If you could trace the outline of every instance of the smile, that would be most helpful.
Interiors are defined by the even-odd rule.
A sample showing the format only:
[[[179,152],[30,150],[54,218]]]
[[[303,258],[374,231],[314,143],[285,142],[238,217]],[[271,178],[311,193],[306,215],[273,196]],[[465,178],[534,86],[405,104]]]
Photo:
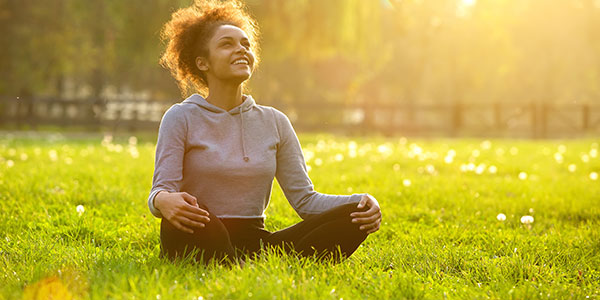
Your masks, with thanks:
[[[241,64],[249,65],[249,63],[247,59],[239,59],[233,62],[234,65]]]

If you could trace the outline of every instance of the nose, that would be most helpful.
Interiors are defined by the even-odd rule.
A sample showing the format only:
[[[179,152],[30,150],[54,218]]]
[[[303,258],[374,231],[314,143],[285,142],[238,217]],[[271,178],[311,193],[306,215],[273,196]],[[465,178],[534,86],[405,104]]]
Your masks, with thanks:
[[[245,54],[246,52],[247,54],[248,49],[247,51],[246,47],[240,44],[239,45],[237,51],[237,52]]]

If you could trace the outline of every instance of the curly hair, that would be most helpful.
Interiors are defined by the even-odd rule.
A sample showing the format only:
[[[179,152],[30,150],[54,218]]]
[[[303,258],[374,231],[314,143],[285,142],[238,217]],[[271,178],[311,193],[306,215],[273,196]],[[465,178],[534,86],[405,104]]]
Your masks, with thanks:
[[[240,28],[246,33],[255,56],[255,69],[259,61],[258,36],[259,32],[257,22],[246,12],[242,3],[237,0],[218,1],[214,0],[195,0],[193,5],[178,10],[173,13],[170,20],[163,27],[161,33],[161,39],[167,43],[166,48],[160,59],[160,64],[168,70],[176,80],[183,96],[196,91],[206,95],[208,91],[208,83],[205,74],[196,67],[196,57],[201,56],[207,58],[209,54],[207,44],[217,28],[222,25],[232,25]]]

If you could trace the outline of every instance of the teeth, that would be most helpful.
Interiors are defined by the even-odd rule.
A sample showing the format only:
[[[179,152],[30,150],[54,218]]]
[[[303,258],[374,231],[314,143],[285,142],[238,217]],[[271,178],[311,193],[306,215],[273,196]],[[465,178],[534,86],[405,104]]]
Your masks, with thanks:
[[[232,64],[247,64],[249,63],[245,60],[241,59],[237,60]]]

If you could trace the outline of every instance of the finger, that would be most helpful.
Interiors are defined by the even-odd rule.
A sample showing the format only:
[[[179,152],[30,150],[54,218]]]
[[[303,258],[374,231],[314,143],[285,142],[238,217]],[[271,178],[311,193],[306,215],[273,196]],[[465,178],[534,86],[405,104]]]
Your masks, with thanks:
[[[183,210],[186,211],[199,215],[206,216],[208,217],[209,216],[209,212],[196,206],[193,206],[188,204],[183,207]]]
[[[193,206],[198,206],[196,197],[195,197],[191,195],[186,192],[182,192],[181,195],[185,201],[189,204]]]
[[[174,219],[171,223],[178,229],[181,231],[188,233],[193,234],[193,230],[186,227],[182,225],[179,221],[175,220]]]
[[[210,222],[210,218],[207,216],[187,211],[182,211],[181,214],[184,217],[193,221],[202,223],[206,223]]]
[[[356,218],[352,219],[352,223],[365,224],[371,223],[381,219],[381,215],[382,214],[378,213],[371,216],[363,218]]]
[[[205,224],[201,222],[197,222],[190,219],[184,217],[180,217],[179,220],[180,223],[189,229],[194,228],[204,228],[205,226]],[[190,233],[193,233],[193,229],[192,232]]]
[[[355,212],[351,213],[350,217],[368,217],[379,212],[380,212],[380,210],[378,206],[372,206],[372,207],[367,210],[368,211],[360,212]]]
[[[380,221],[378,220],[372,223],[366,224],[359,227],[360,230],[370,230],[381,227],[380,226]]]
[[[361,199],[356,207],[360,209],[364,207],[369,199],[366,195],[363,195],[361,198]]]
[[[375,232],[379,230],[379,227],[377,227],[377,228],[369,230],[368,232],[367,230],[367,234],[370,234]]]

